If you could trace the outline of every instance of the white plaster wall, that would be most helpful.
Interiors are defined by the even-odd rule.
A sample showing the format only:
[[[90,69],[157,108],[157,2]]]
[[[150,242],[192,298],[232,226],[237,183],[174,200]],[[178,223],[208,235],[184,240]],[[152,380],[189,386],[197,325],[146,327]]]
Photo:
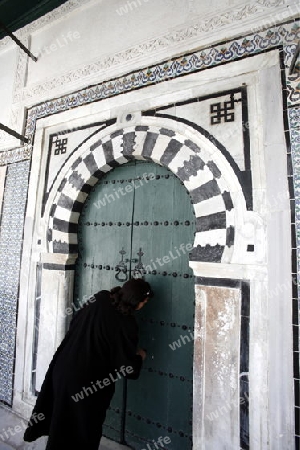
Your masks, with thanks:
[[[218,14],[223,11],[226,16],[225,22],[230,23],[228,11],[236,8],[240,13],[240,18],[245,20],[251,17],[250,12],[260,14],[264,12],[258,3],[251,8],[250,4],[255,2],[246,2],[242,0],[228,0],[221,2],[217,0],[210,1],[196,0],[100,0],[87,2],[80,8],[50,25],[37,30],[31,34],[30,50],[39,58],[38,64],[29,59],[26,86],[34,84],[45,78],[49,78],[76,67],[95,62],[104,57],[109,57],[150,39],[162,37],[169,31],[186,26],[206,17],[207,22]],[[148,58],[151,47],[136,55],[141,59]],[[280,19],[274,11],[273,18],[268,17],[269,23],[274,23]],[[174,45],[180,41],[178,36],[174,41]],[[219,28],[222,24],[222,19],[219,17]],[[247,27],[252,30],[253,23]],[[213,29],[212,25],[207,25],[207,28]],[[127,63],[125,58],[123,65]],[[260,1],[261,6],[265,3]],[[266,17],[262,20],[266,22]],[[278,4],[283,2],[274,2]],[[166,51],[165,55],[170,52]]]
[[[16,72],[17,64],[17,59],[19,51],[17,47],[9,43],[0,53],[0,123],[1,123],[7,126],[11,126],[11,111],[13,99],[14,83],[14,77]],[[0,130],[0,142],[5,139],[7,144],[12,146],[17,142],[14,137],[9,137],[4,131]]]
[[[0,121],[3,123],[7,123],[7,117],[9,117],[10,111],[10,107],[12,102],[14,82],[14,74],[16,70],[17,57],[18,53],[18,49],[14,46],[10,45],[4,50],[0,54],[0,100],[1,104],[0,113]]]
[[[0,65],[5,68],[0,74],[0,97],[1,105],[5,104],[5,108],[1,108],[1,120],[22,134],[25,119],[24,108],[40,102],[128,72],[132,70],[150,65],[182,53],[187,52],[238,36],[282,22],[299,14],[300,6],[298,0],[228,0],[224,1],[215,0],[70,0],[60,7],[15,33],[31,51],[39,58],[35,63],[22,52],[17,51],[16,46],[8,37],[0,40]],[[0,138],[0,150],[19,145],[17,141],[1,133]]]
[[[188,11],[185,7],[185,2],[181,0],[146,0],[140,0],[141,6],[137,3],[137,7],[132,3],[131,8],[125,0],[110,1],[101,0],[97,2],[91,2],[82,10],[73,12],[70,16],[58,21],[52,25],[37,31],[31,35],[31,51],[39,57],[38,65],[30,59],[28,69],[28,77],[25,85],[30,85],[38,82],[44,78],[49,78],[57,75],[64,71],[96,61],[104,56],[108,57],[141,42],[146,39],[152,38],[165,31],[170,26],[176,27],[188,21]],[[128,8],[128,12],[120,14],[120,8]],[[169,14],[172,3],[172,15]]]

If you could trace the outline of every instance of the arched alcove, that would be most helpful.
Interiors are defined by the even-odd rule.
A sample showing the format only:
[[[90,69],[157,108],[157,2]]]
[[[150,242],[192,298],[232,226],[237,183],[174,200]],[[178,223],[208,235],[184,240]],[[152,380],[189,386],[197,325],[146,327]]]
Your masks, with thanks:
[[[243,234],[243,227],[252,217],[247,209],[242,187],[236,169],[217,146],[206,135],[186,125],[170,119],[142,117],[139,123],[122,127],[118,124],[108,127],[97,134],[71,154],[57,175],[48,197],[40,227],[40,281],[40,293],[43,303],[42,309],[46,315],[45,326],[40,323],[40,329],[35,372],[36,387],[42,382],[47,365],[57,345],[64,336],[68,322],[65,311],[69,310],[73,300],[74,270],[78,252],[78,221],[86,200],[93,187],[108,173],[115,168],[135,160],[152,162],[168,169],[183,183],[190,197],[194,210],[196,231],[189,261],[196,277],[195,294],[195,318],[193,380],[193,429],[194,441],[198,443],[202,425],[201,419],[204,409],[211,410],[222,390],[218,384],[226,385],[233,372],[235,377],[239,376],[241,288],[241,282],[215,285],[212,277],[219,277],[217,272],[208,280],[197,278],[200,265],[215,266],[231,263],[247,256],[247,246],[253,243],[253,233]],[[206,389],[216,393],[209,407],[200,397]],[[239,427],[239,412],[235,409],[227,420],[235,425],[237,436]],[[236,398],[239,393],[239,384],[235,383],[228,394],[229,398]],[[217,346],[212,358],[205,361],[213,342]],[[210,335],[210,343],[207,349],[203,337],[206,329]],[[216,375],[207,382],[207,386],[203,385],[208,370]],[[205,319],[212,313],[211,308],[216,312],[217,317]],[[233,361],[231,370],[227,370],[228,359]],[[208,431],[213,435],[213,422]],[[218,330],[224,326],[222,336]],[[227,368],[222,372],[218,372],[223,367]],[[225,327],[227,320],[231,325]]]
[[[247,255],[247,245],[253,243],[253,234],[243,235],[243,225],[249,221],[249,214],[241,185],[235,169],[216,145],[206,135],[196,131],[188,126],[172,120],[144,117],[140,123],[122,128],[116,125],[101,132],[73,154],[58,175],[50,193],[45,209],[42,245],[44,252],[44,260],[41,290],[56,276],[58,285],[64,286],[58,301],[60,311],[71,305],[73,288],[74,266],[78,252],[78,219],[89,193],[102,177],[113,169],[135,160],[144,160],[156,163],[172,171],[184,185],[191,198],[195,215],[196,229],[195,237],[190,257],[190,264],[193,269],[200,264],[229,263]],[[213,387],[219,383],[223,385],[229,383],[233,375],[238,378],[240,369],[239,364],[240,347],[239,342],[240,331],[241,283],[214,285],[213,278],[205,281],[196,279],[195,294],[195,330],[193,380],[194,388],[194,407],[193,432],[195,441],[199,442],[199,433],[202,427],[198,408],[208,408],[205,399],[200,398],[204,388],[204,374],[212,363],[211,372],[219,375],[207,383],[209,391],[223,392],[220,386]],[[204,369],[204,360],[214,341],[217,349],[211,362],[207,361]],[[227,418],[238,430],[239,414],[237,409],[231,413],[233,417]],[[234,382],[228,395],[235,398],[239,395],[239,384]],[[223,335],[219,335],[218,326],[223,326],[223,320],[231,322]],[[203,339],[206,328],[210,337],[210,347],[206,349]],[[217,315],[212,322],[206,321],[207,314],[211,314],[211,306]],[[64,336],[64,322],[58,328],[61,334],[55,337],[58,341]],[[202,283],[213,286],[199,290]],[[229,358],[232,362],[232,369],[226,368]],[[208,410],[213,409],[216,399],[212,400]],[[213,434],[214,423],[209,425]]]

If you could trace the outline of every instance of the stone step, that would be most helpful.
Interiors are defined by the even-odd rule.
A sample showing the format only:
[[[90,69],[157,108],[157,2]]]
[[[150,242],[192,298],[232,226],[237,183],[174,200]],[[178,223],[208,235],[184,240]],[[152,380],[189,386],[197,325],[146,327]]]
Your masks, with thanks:
[[[23,441],[23,434],[26,427],[26,420],[21,417],[5,406],[0,406],[0,450],[45,450],[47,441],[47,437],[43,437],[31,443],[27,443]],[[130,450],[130,448],[110,440],[103,437],[98,450]]]

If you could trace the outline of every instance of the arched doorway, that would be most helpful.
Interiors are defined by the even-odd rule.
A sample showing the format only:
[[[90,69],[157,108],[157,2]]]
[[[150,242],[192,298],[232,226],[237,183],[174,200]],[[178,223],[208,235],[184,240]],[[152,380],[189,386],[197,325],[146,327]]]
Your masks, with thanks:
[[[224,387],[230,385],[230,371],[225,370],[219,378],[220,365],[227,367],[234,354],[235,362],[232,366],[236,380],[240,372],[237,362],[240,354],[240,344],[238,334],[241,289],[239,280],[232,282],[233,290],[228,288],[226,277],[241,276],[241,272],[232,272],[232,263],[249,258],[248,245],[253,244],[253,235],[242,235],[243,226],[254,219],[247,209],[238,170],[229,163],[226,157],[206,135],[192,130],[186,125],[167,119],[144,117],[140,124],[119,128],[119,123],[102,131],[71,155],[54,182],[46,204],[44,225],[40,247],[46,252],[41,255],[42,264],[40,289],[44,304],[49,306],[51,317],[61,317],[59,323],[53,320],[51,328],[48,314],[45,330],[57,330],[54,336],[44,331],[39,337],[38,360],[36,374],[39,381],[43,379],[44,371],[56,345],[64,337],[66,320],[63,312],[68,310],[73,298],[74,264],[78,255],[78,221],[88,197],[94,186],[110,172],[136,160],[155,163],[170,170],[184,185],[192,200],[196,224],[196,231],[189,262],[195,276],[195,316],[193,376],[193,438],[195,445],[206,438],[204,432],[214,441],[215,432],[220,426],[217,421],[211,421],[207,417],[219,403],[221,394],[229,402],[238,399],[239,389],[237,384],[224,392]],[[227,442],[231,442],[232,424],[234,424],[236,440],[239,435],[239,407],[222,416]],[[49,292],[49,285],[57,287],[57,303],[52,303],[53,291]],[[235,327],[229,329],[223,319],[225,314]],[[218,312],[218,322],[214,322],[211,309]],[[221,327],[226,327],[223,334],[218,332]],[[214,346],[214,358],[210,356]]]
[[[80,303],[88,296],[101,289],[109,289],[116,285],[120,285],[131,276],[144,276],[154,289],[155,296],[144,309],[136,314],[140,329],[140,345],[147,349],[147,357],[139,380],[129,382],[125,393],[123,384],[116,382],[116,393],[108,412],[103,433],[111,439],[131,445],[137,450],[150,446],[161,437],[168,439],[170,449],[192,449],[193,356],[194,286],[192,271],[189,267],[189,253],[193,247],[195,224],[194,212],[187,192],[178,178],[169,170],[153,163],[135,160],[115,169],[101,179],[93,189],[86,201],[79,222],[78,236],[79,254],[75,271],[74,302]]]

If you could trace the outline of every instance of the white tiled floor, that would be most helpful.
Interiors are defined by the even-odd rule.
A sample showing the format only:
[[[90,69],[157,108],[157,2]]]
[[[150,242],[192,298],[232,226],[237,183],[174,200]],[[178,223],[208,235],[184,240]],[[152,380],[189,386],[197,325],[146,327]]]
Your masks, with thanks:
[[[23,434],[26,423],[24,419],[19,416],[11,411],[10,409],[0,405],[0,450],[45,450],[47,439],[45,436],[32,443],[27,443],[23,441]],[[130,450],[129,447],[118,444],[105,438],[102,438],[101,443],[99,450]],[[16,426],[23,428],[19,433],[14,432]],[[11,432],[9,432],[9,427],[11,428]]]

